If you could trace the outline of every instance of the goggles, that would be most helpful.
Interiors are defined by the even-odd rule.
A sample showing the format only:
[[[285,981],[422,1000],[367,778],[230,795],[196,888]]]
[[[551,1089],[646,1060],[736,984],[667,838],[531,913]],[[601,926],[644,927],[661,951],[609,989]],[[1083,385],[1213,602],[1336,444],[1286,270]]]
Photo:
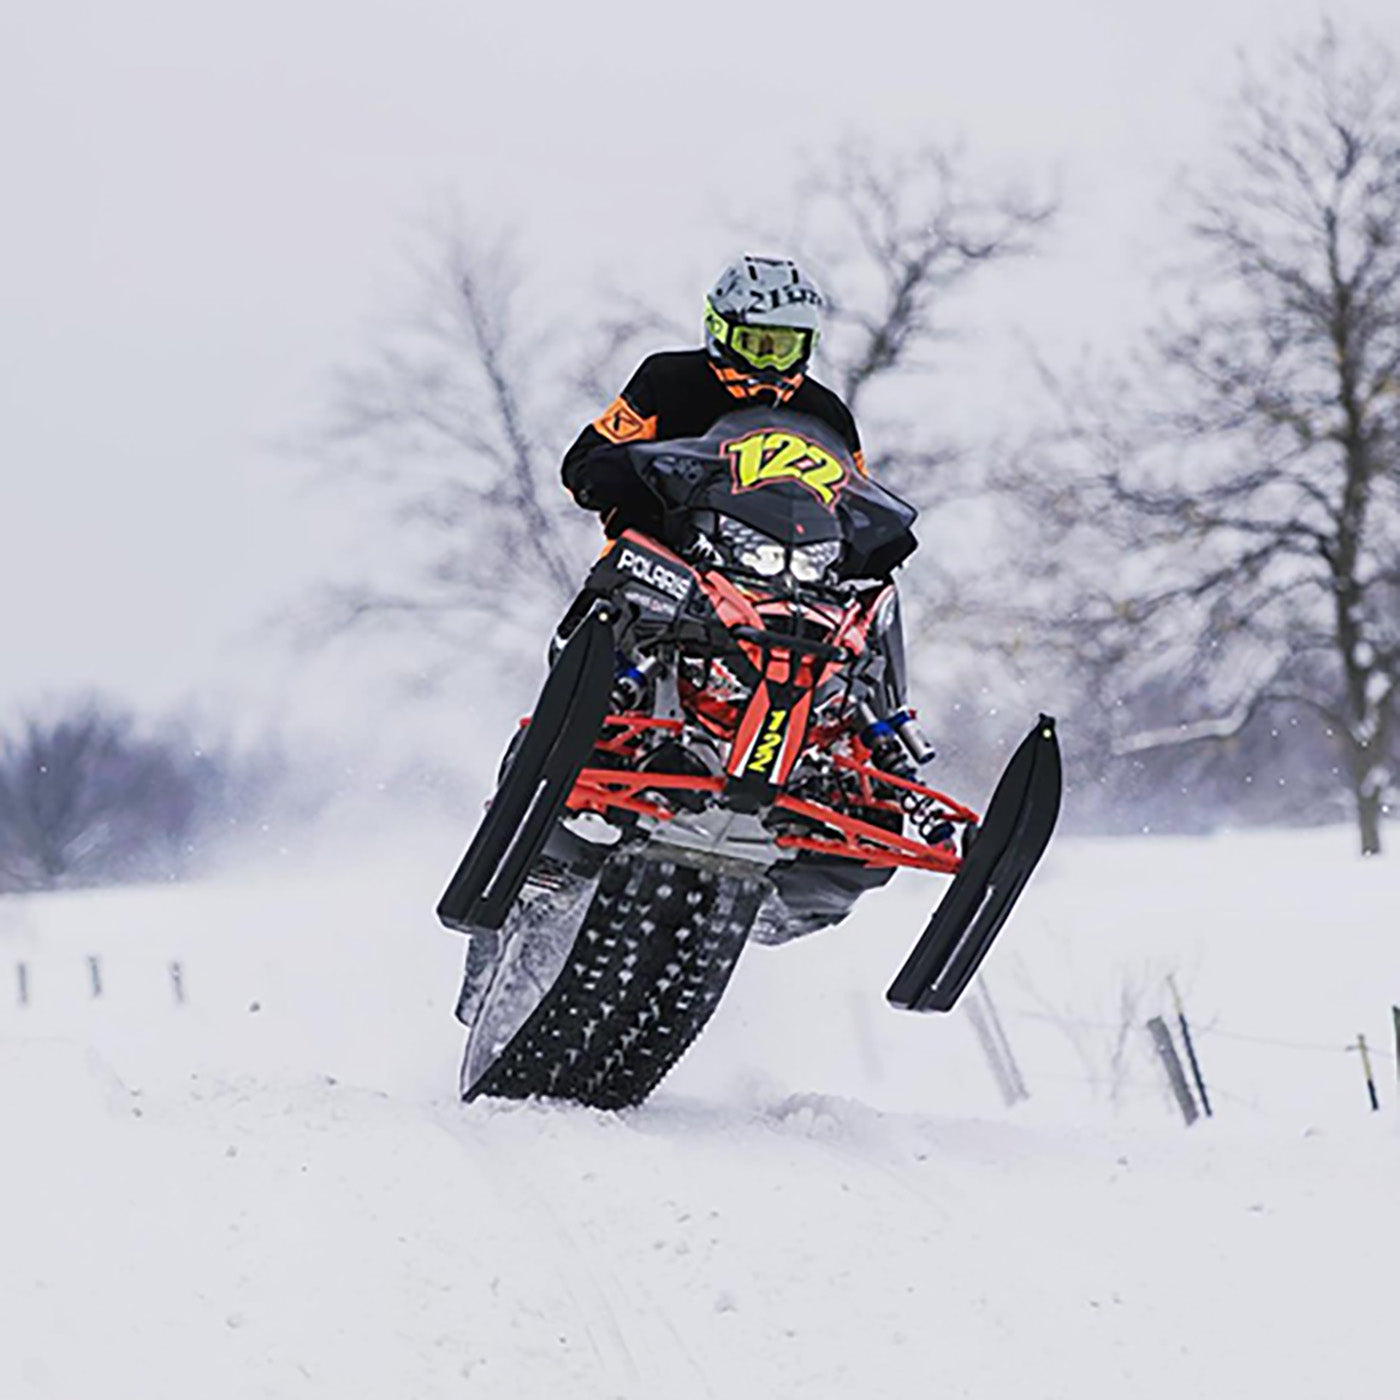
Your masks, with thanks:
[[[707,326],[720,342],[753,368],[786,371],[810,357],[816,338],[815,330],[777,326],[732,324],[710,306],[706,318]]]

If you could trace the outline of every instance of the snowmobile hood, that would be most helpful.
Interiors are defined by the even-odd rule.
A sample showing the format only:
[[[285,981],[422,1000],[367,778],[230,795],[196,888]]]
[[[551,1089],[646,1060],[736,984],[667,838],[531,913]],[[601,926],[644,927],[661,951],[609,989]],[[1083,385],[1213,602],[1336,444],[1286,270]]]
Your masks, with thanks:
[[[825,423],[809,416],[775,408],[754,408],[725,415],[702,437],[632,448],[643,475],[670,510],[686,515],[707,510],[734,519],[788,545],[804,545],[839,540],[845,542],[846,574],[870,571],[873,561],[894,556],[896,563],[914,548],[911,530],[917,510],[861,473],[846,443]]]

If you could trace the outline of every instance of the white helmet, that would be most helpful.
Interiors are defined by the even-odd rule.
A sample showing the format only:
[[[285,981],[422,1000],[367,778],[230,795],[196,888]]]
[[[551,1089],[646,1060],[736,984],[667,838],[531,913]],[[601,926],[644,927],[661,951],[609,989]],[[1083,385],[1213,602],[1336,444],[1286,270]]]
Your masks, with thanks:
[[[818,337],[819,315],[824,302],[818,289],[791,259],[744,256],[729,264],[719,275],[707,298],[705,313],[706,347],[712,359],[737,382],[760,388],[796,387],[806,369]]]

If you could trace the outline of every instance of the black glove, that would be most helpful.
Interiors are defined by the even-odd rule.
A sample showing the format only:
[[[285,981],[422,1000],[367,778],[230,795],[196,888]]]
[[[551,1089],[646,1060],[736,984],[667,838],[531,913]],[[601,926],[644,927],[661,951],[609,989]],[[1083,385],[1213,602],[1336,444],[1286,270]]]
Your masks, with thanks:
[[[578,504],[588,510],[606,512],[632,501],[645,489],[637,475],[628,449],[624,446],[610,445],[595,448],[580,462],[574,473],[573,493]]]

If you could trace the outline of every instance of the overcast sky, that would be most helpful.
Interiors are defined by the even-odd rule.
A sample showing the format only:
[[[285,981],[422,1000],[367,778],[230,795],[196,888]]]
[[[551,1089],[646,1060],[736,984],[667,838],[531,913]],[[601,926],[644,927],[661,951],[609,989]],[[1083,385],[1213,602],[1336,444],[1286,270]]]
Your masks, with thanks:
[[[0,640],[0,706],[87,683],[160,706],[259,670],[247,628],[323,566],[339,539],[334,493],[310,493],[270,443],[314,420],[330,369],[354,355],[375,318],[395,310],[404,248],[423,213],[454,203],[475,219],[514,224],[545,285],[561,289],[608,275],[689,318],[709,278],[743,241],[733,230],[780,223],[790,167],[852,131],[895,141],[963,139],[977,169],[1058,184],[1066,208],[1044,257],[1000,283],[977,307],[981,354],[1001,354],[1019,329],[1056,355],[1115,334],[1142,316],[1148,287],[1137,269],[1158,253],[1172,171],[1210,155],[1219,100],[1231,86],[1237,48],[1258,50],[1316,24],[1320,7],[1297,0],[1185,0],[1149,7],[1095,0],[938,5],[916,0],[738,6],[611,3],[489,5],[441,0],[243,0],[236,5],[167,0],[0,2]],[[1330,11],[1400,44],[1400,8],[1391,0],[1358,0]]]

